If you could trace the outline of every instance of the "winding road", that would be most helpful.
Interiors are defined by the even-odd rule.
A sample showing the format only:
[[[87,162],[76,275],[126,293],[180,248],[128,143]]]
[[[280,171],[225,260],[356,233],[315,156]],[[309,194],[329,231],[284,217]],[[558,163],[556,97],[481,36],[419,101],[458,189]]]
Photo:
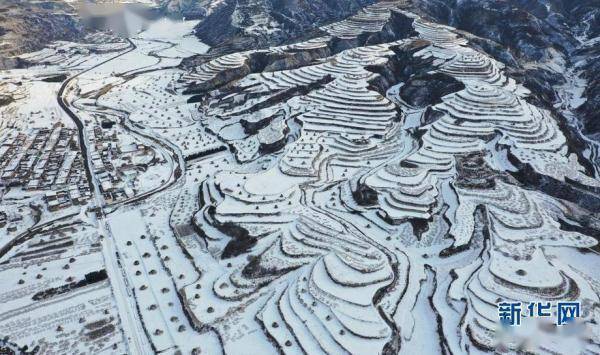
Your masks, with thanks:
[[[86,174],[93,196],[93,207],[98,208],[98,223],[101,234],[107,236],[102,241],[102,248],[105,265],[112,287],[123,328],[129,350],[133,354],[147,354],[152,352],[152,348],[143,330],[143,324],[136,310],[136,301],[129,289],[124,272],[119,264],[113,236],[103,219],[104,202],[96,179],[91,168],[84,125],[82,121],[71,109],[65,98],[65,94],[76,79],[82,75],[90,71],[137,49],[137,47],[131,40],[127,39],[130,44],[131,48],[75,75],[66,80],[61,86],[57,94],[57,100],[59,105],[75,124],[78,131],[80,149],[83,157]]]

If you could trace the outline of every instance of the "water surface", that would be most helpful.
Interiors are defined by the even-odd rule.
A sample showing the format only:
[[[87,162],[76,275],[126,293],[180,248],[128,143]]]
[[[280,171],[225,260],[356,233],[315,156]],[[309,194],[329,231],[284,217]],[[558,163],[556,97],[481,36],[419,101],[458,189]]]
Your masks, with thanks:
[[[149,27],[153,23],[160,20],[170,19],[175,20],[171,15],[167,16],[159,9],[149,5],[128,3],[124,4],[110,3],[93,3],[86,1],[77,1],[74,5],[82,19],[85,26],[93,30],[106,31],[111,31],[118,36],[127,37],[133,36]]]

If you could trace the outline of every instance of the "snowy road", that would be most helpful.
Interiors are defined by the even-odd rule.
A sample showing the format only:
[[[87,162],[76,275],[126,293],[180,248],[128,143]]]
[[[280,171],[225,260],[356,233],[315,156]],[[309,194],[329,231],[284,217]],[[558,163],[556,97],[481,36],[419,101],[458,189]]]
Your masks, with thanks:
[[[99,221],[100,229],[104,230],[106,237],[102,241],[102,248],[107,274],[110,279],[121,321],[128,343],[129,350],[133,354],[147,354],[152,352],[152,348],[145,334],[140,317],[136,310],[136,302],[126,278],[125,273],[118,261],[117,252],[115,245],[114,238],[107,223]]]
[[[173,299],[160,294],[160,290],[154,290],[154,286],[158,287],[147,279],[148,275],[141,279],[124,265],[133,258],[143,261],[142,254],[150,250],[146,244],[144,251],[139,250],[137,241],[133,246],[125,246],[125,238],[129,240],[132,236],[133,222],[142,234],[145,229],[145,222],[137,211],[126,206],[136,206],[179,183],[183,178],[184,161],[178,147],[154,134],[145,127],[129,120],[129,112],[116,107],[108,107],[95,102],[94,106],[86,102],[78,103],[83,86],[100,79],[117,78],[126,78],[124,84],[140,75],[173,67],[178,63],[178,59],[158,56],[160,52],[172,49],[178,45],[174,38],[172,42],[156,39],[144,39],[140,38],[128,39],[131,48],[73,76],[64,82],[57,95],[57,100],[60,106],[74,122],[78,130],[79,140],[87,176],[92,188],[92,199],[88,207],[96,212],[98,226],[102,239],[102,249],[104,261],[119,312],[125,338],[127,339],[130,354],[146,354],[173,348],[190,346],[194,344],[181,344],[176,335],[177,328],[171,329],[175,324],[173,318],[179,319],[191,329],[184,314],[170,315],[172,303],[179,302],[175,291],[171,295]],[[89,118],[95,115],[114,117],[125,134],[155,150],[164,161],[163,166],[170,172],[159,185],[126,199],[109,203],[103,196],[98,179],[92,167],[91,155],[93,151],[86,129],[89,124]],[[170,277],[160,266],[160,259],[151,258],[142,265],[145,275],[147,264],[151,266],[152,270],[161,270],[158,275],[164,285],[173,282]],[[136,287],[143,278],[151,287],[151,301],[148,301],[148,291],[138,291]],[[149,303],[159,306],[159,312],[148,312]],[[156,336],[154,327],[163,329],[167,333],[161,336]],[[103,91],[105,86],[92,88],[98,93]],[[194,334],[205,339],[206,335]],[[124,222],[127,226],[119,227]]]
[[[146,354],[152,351],[150,343],[144,333],[141,322],[137,313],[135,301],[129,291],[117,258],[112,235],[100,218],[98,222],[101,234],[106,236],[102,241],[102,248],[106,269],[110,280],[120,316],[125,336],[128,340],[129,351],[133,354]],[[75,123],[78,130],[79,141],[88,180],[92,187],[93,194],[92,205],[102,211],[104,203],[97,181],[92,171],[89,157],[84,125],[81,119],[71,110],[70,105],[64,97],[71,90],[71,86],[81,75],[137,49],[133,42],[129,40],[131,48],[103,62],[77,74],[65,81],[58,92],[57,99],[59,105]]]

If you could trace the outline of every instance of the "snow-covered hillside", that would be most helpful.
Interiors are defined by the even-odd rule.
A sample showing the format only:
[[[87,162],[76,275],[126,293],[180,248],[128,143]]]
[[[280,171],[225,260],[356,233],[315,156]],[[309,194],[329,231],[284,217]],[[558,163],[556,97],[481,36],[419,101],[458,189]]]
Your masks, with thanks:
[[[516,55],[508,61],[501,44],[445,24],[422,1],[392,0],[349,4],[357,9],[342,19],[333,19],[326,13],[308,27],[299,23],[314,15],[283,17],[290,9],[311,8],[307,2],[243,1],[199,4],[209,12],[194,20],[163,18],[129,39],[106,33],[87,34],[81,42],[56,41],[42,50],[18,57],[28,68],[0,71],[0,284],[0,336],[7,347],[39,353],[222,354],[410,354],[522,352],[564,354],[600,352],[600,306],[598,238],[600,234],[600,182],[593,138],[583,136],[577,124],[577,107],[584,102],[589,83],[574,72],[565,73],[566,80],[543,91],[537,85],[542,75],[526,80],[523,73],[571,68],[568,60],[548,43],[543,61]],[[521,327],[508,327],[500,321],[498,303],[523,304]],[[558,302],[579,302],[581,311],[572,324],[556,326]],[[210,47],[196,37],[212,23],[227,41]],[[551,304],[550,317],[527,315],[529,303]],[[185,1],[170,1],[170,9],[192,5]],[[555,106],[550,91],[569,105]],[[217,26],[215,14],[230,16]],[[324,1],[311,6],[337,6]]]

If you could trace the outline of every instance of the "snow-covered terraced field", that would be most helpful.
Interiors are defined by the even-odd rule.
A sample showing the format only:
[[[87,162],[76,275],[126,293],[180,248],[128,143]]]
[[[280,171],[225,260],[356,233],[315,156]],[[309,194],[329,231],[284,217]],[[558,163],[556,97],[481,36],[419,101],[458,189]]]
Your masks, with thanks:
[[[479,38],[429,20],[407,0],[377,1],[345,19],[317,27],[308,35],[277,46],[219,55],[189,35],[196,21],[163,22],[123,42],[108,35],[85,44],[58,42],[43,50],[22,57],[33,66],[27,76],[18,69],[6,73],[0,87],[13,96],[0,107],[0,123],[4,154],[37,149],[30,132],[68,127],[71,154],[86,173],[77,175],[77,183],[91,191],[85,202],[56,210],[57,187],[24,189],[15,184],[0,194],[0,283],[10,285],[0,296],[0,335],[9,334],[8,342],[50,353],[64,353],[69,346],[79,353],[326,354],[600,353],[600,284],[597,276],[600,198],[600,179],[559,113],[529,89],[501,62],[482,50]],[[509,328],[499,322],[499,302],[581,302],[581,314],[574,323],[560,328],[547,319],[525,316],[521,328]],[[285,28],[269,28],[272,18],[258,12],[245,32],[282,34]],[[33,152],[0,159],[1,168],[26,170]],[[32,112],[32,94],[43,91],[56,96],[58,104],[40,101],[40,112]],[[265,2],[239,1],[233,13]],[[52,313],[41,319],[35,310],[52,308]]]
[[[566,261],[544,252],[549,247],[588,249],[598,244],[593,234],[584,234],[581,229],[564,229],[565,219],[580,220],[582,211],[565,201],[523,185],[522,169],[564,184],[572,183],[594,195],[600,181],[588,173],[575,154],[552,113],[528,100],[532,93],[505,73],[503,64],[473,47],[451,27],[437,25],[406,11],[404,2],[381,2],[342,22],[322,27],[329,37],[295,45],[296,50],[312,49],[335,38],[346,40],[381,30],[392,14],[410,19],[415,35],[376,45],[361,45],[302,64],[290,63],[283,70],[262,61],[263,70],[255,70],[256,54],[286,53],[290,47],[231,54],[213,59],[182,80],[200,98],[203,121],[234,149],[240,166],[209,176],[200,186],[200,208],[193,220],[217,265],[203,266],[201,279],[184,290],[196,324],[210,324],[226,335],[238,324],[227,319],[231,313],[247,318],[251,305],[257,305],[255,331],[240,339],[222,340],[225,350],[234,351],[250,337],[266,337],[277,350],[286,353],[369,353],[423,349],[425,339],[436,340],[436,350],[457,353],[492,350],[502,341],[496,303],[503,301],[599,301],[594,282],[584,277]],[[403,82],[403,70],[447,77],[463,87],[425,108],[410,107],[391,87]],[[251,152],[238,152],[239,141],[254,141],[271,126],[287,144],[267,146],[259,142]],[[405,122],[408,113],[421,115],[418,131]],[[582,349],[598,352],[598,342],[572,342]],[[521,338],[502,338],[508,348],[522,347]],[[553,343],[545,348],[564,353],[567,344]],[[591,311],[583,320],[594,330],[595,317]],[[277,159],[259,163],[264,156],[273,154]],[[288,130],[273,127],[283,120]],[[542,344],[527,344],[533,351]],[[252,163],[261,165],[252,171]]]

